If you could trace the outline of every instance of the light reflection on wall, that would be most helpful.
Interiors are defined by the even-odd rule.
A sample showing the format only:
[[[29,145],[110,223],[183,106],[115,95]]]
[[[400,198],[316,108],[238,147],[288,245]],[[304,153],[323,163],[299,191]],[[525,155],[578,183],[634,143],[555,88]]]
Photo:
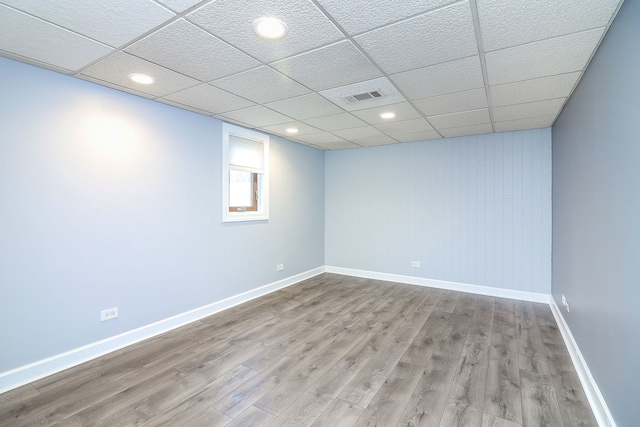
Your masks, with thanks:
[[[93,111],[88,108],[80,128],[82,142],[86,145],[88,157],[98,164],[108,164],[112,166],[122,167],[130,165],[140,159],[147,139],[145,129],[142,123],[138,123],[131,118],[115,112]]]

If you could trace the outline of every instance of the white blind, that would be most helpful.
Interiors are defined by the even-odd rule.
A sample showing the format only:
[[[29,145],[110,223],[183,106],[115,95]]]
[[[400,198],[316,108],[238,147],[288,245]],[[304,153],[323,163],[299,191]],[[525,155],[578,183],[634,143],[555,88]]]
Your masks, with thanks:
[[[229,133],[229,164],[231,165],[259,170],[264,170],[264,145],[260,142],[240,137]]]

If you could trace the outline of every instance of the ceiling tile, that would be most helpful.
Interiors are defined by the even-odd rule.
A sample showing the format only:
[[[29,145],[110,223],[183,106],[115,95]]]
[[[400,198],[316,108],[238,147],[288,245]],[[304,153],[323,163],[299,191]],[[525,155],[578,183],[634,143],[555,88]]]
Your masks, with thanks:
[[[355,37],[356,41],[381,68],[388,73],[395,73],[427,66],[478,54],[475,32],[469,3],[465,1],[394,24]]]
[[[398,121],[375,125],[377,129],[389,135],[391,134],[395,135],[399,134],[426,131],[432,131],[433,127],[423,117],[418,119],[414,119],[403,121]]]
[[[49,1],[2,0],[2,2],[65,28],[114,47],[118,47],[141,35],[175,16],[172,12],[150,0],[123,0],[93,1],[79,0]]]
[[[441,137],[439,133],[435,131],[423,131],[419,132],[415,132],[396,135],[394,134],[390,135],[395,139],[400,142],[412,142],[430,140],[436,139],[440,139]]]
[[[387,123],[391,121],[400,121],[422,117],[420,113],[407,102],[402,102],[402,103],[386,105],[384,106],[371,108],[355,111],[352,114],[371,124],[378,124]],[[380,114],[386,112],[392,112],[397,115],[392,119],[385,119],[380,117]]]
[[[253,126],[243,122],[239,120],[233,119],[220,114],[221,115],[214,115],[213,117],[217,119],[228,123],[235,124],[241,126],[250,128],[253,127]]]
[[[81,74],[92,77],[156,96],[162,96],[188,88],[196,85],[200,82],[196,80],[139,58],[125,53],[118,52],[98,62],[82,71]],[[151,85],[143,85],[132,82],[128,78],[129,73],[143,73],[153,76],[156,80],[155,84]]]
[[[347,140],[363,139],[368,138],[380,137],[385,136],[382,132],[371,126],[360,127],[340,130],[333,131],[334,134],[338,136]]]
[[[316,149],[325,151],[327,150],[323,148],[316,145],[299,140],[292,138],[289,137],[288,140],[295,142],[299,144],[305,145]]]
[[[263,62],[270,62],[297,54],[342,39],[343,35],[327,17],[310,0],[289,0],[285,2],[276,0],[253,1],[217,0],[207,4],[188,15],[187,19],[199,25],[208,31]],[[267,40],[259,37],[252,31],[252,24],[258,17],[271,16],[282,20],[288,25],[289,31],[286,37],[280,40]]]
[[[476,125],[445,129],[440,132],[446,138],[463,136],[484,134],[492,132],[492,128],[491,124],[483,124],[479,125]]]
[[[340,113],[340,114],[308,119],[305,122],[324,131],[332,131],[365,126],[366,123],[354,116],[348,113]]]
[[[261,67],[216,80],[210,82],[215,86],[251,100],[258,103],[265,103],[309,93],[310,91],[298,83],[278,72],[266,66]]]
[[[485,109],[482,109],[441,115],[431,116],[428,117],[429,122],[439,131],[450,128],[456,128],[475,125],[486,124],[491,122],[489,111],[486,107]]]
[[[582,74],[581,72],[575,72],[566,74],[552,76],[517,82],[494,86],[490,86],[491,100],[492,106],[497,106],[517,104],[556,98],[568,97]]]
[[[295,80],[316,91],[332,88],[375,78],[381,76],[380,72],[348,39],[340,42],[270,64],[274,68],[287,75]]]
[[[274,125],[266,126],[260,128],[265,131],[283,136],[287,138],[299,138],[299,136],[316,133],[320,132],[320,130],[304,123],[296,121]],[[297,133],[292,134],[286,131],[290,128],[298,129]]]
[[[306,95],[285,99],[265,104],[267,107],[296,119],[301,120],[315,117],[319,117],[339,113],[345,111],[325,98],[315,93],[311,93]]]
[[[414,105],[426,115],[437,115],[483,108],[488,107],[485,88],[449,94],[413,101]]]
[[[556,115],[551,115],[553,116],[548,116],[522,119],[510,121],[498,122],[495,123],[495,128],[496,132],[502,132],[522,130],[529,129],[535,129],[542,128],[551,127],[555,121]]]
[[[30,58],[43,63],[48,64],[68,70],[75,71],[107,54],[114,50],[107,46],[30,16],[19,11],[0,5],[0,49],[18,55]]]
[[[283,123],[290,122],[291,118],[269,109],[263,106],[255,106],[243,109],[237,110],[222,114],[221,116],[227,118],[245,123],[251,126],[261,127]]]
[[[144,38],[124,50],[129,53],[202,81],[209,81],[259,66],[260,62],[215,37],[203,30],[183,20],[179,20]]]
[[[374,2],[370,0],[318,0],[322,7],[330,13],[336,20],[351,36],[396,21],[436,8],[455,1],[456,0],[378,0]]]
[[[149,99],[154,99],[158,96],[151,94],[138,91],[131,88],[122,86],[117,84],[87,76],[79,74],[74,76],[74,77],[103,86],[107,87],[128,93],[134,95]]]
[[[360,146],[364,146],[366,147],[384,145],[394,144],[398,143],[396,140],[388,136],[383,136],[379,137],[375,137],[350,141]]]
[[[409,71],[393,75],[389,78],[398,85],[399,89],[411,99],[422,99],[447,94],[475,89],[484,87],[484,83],[479,57],[476,56]]]
[[[67,75],[71,75],[82,78],[78,75],[72,75],[75,73],[68,69],[60,67],[31,58],[12,53],[4,50],[0,47],[0,56],[6,58],[32,65],[52,71],[63,74]],[[0,28],[0,39],[4,36]],[[0,40],[0,45],[3,43]]]
[[[490,51],[545,39],[580,31],[606,26],[620,1],[616,0],[567,0],[509,1],[503,2],[491,0],[477,0],[479,18],[482,29],[482,36],[484,48]]]
[[[326,150],[348,149],[355,148],[359,148],[362,146],[347,141],[343,141],[341,142],[332,142],[319,144],[315,144],[319,147]]]
[[[197,113],[203,115],[207,115],[207,116],[211,115],[211,113],[194,107],[190,105],[187,105],[176,102],[163,98],[156,98],[155,100],[161,103],[175,107],[185,110]]]
[[[337,142],[346,142],[345,140],[337,136],[327,132],[323,132],[319,133],[298,136],[294,139],[317,145],[322,144]]]
[[[521,104],[497,107],[492,108],[494,122],[523,119],[527,118],[558,115],[566,100],[566,98],[561,98],[557,99],[554,99]]]
[[[489,84],[495,85],[578,71],[584,69],[594,50],[598,44],[603,33],[603,29],[596,29],[545,40],[492,52],[485,54]]]
[[[156,0],[159,2],[177,12],[182,12],[194,6],[203,0]]]
[[[320,94],[340,107],[348,111],[353,111],[399,103],[406,100],[386,77],[383,77],[375,79],[326,90],[320,92]],[[352,103],[351,103],[342,98],[349,95],[364,93],[373,91],[377,91],[383,94],[383,97]]]
[[[255,105],[254,103],[218,88],[212,86],[207,84],[201,84],[182,91],[174,93],[164,97],[165,99],[185,105],[189,105],[207,112],[210,114],[218,114],[249,107]]]

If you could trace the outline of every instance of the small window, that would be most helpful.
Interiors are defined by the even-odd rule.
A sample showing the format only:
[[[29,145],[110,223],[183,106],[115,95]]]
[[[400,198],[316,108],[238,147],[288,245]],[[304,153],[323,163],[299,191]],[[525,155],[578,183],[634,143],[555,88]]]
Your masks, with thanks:
[[[262,220],[268,220],[268,167],[269,137],[264,134],[229,124],[223,124],[223,222]]]

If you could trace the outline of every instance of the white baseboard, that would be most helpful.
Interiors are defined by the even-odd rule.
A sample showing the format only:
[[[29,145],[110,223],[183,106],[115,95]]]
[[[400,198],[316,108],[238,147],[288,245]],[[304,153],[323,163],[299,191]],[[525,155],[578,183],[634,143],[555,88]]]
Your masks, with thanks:
[[[553,314],[571,358],[573,364],[576,369],[579,378],[597,422],[600,427],[616,427],[616,424],[600,391],[576,342],[563,316],[561,311],[553,298],[551,298],[550,305]]]
[[[325,267],[319,267],[222,300],[189,311],[130,331],[62,353],[0,374],[0,393],[5,392],[104,355],[203,318],[218,312],[286,287],[325,272]]]
[[[330,266],[325,266],[326,272],[373,279],[444,289],[497,297],[521,300],[533,302],[549,304],[551,298],[549,294],[545,294],[491,287],[439,280],[377,272]]]

